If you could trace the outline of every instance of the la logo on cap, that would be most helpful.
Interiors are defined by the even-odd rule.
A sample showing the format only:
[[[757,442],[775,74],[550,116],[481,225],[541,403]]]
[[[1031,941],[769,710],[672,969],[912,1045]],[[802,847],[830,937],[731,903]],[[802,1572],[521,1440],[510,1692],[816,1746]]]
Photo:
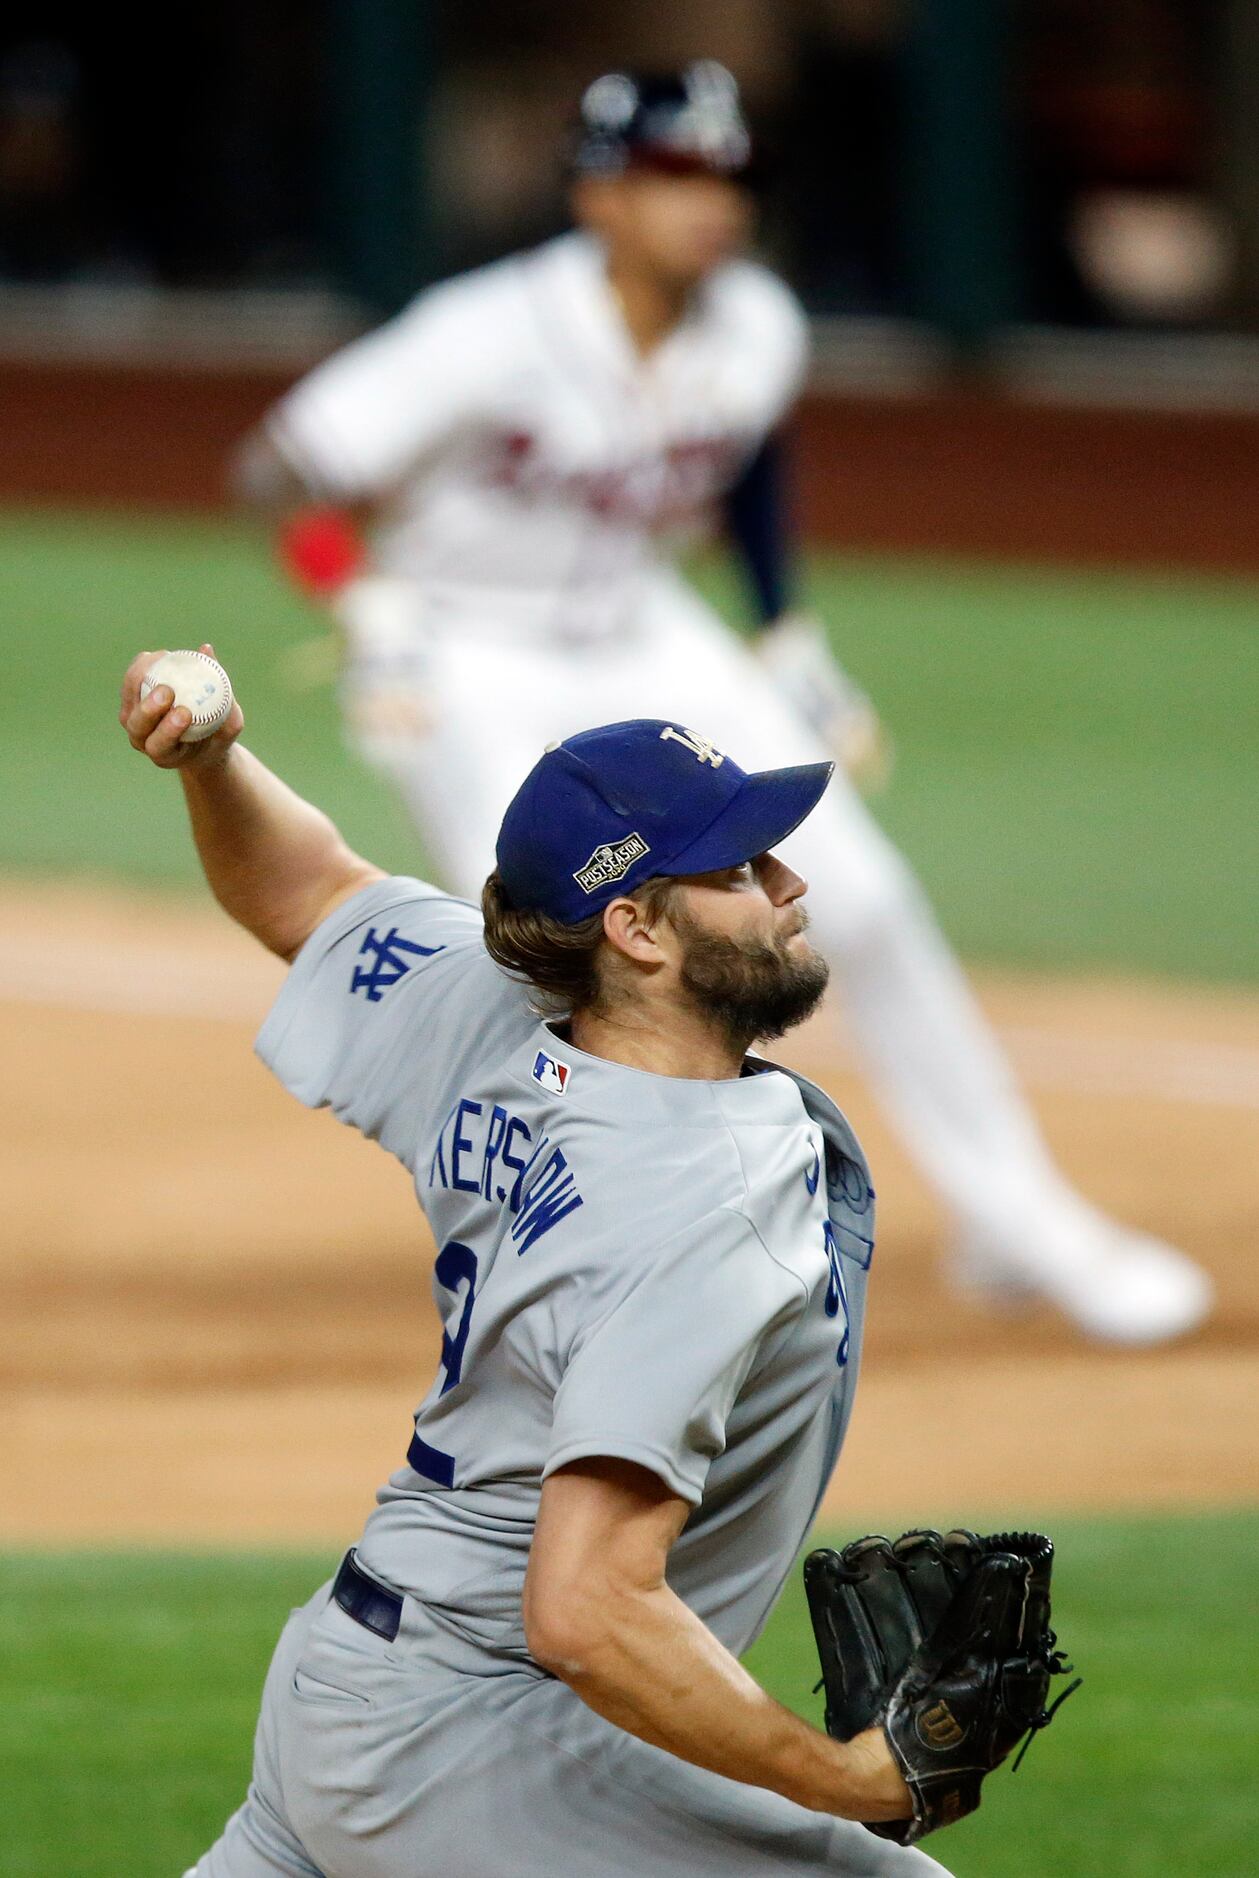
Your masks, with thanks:
[[[563,1095],[572,1070],[569,1065],[538,1051],[532,1071],[532,1078],[542,1087],[552,1093],[559,1095]]]
[[[712,742],[691,731],[679,731],[671,726],[666,726],[660,733],[660,741],[674,740],[680,743],[694,754],[701,763],[706,762],[710,763],[714,769],[719,768],[725,760],[723,753],[717,751]]]

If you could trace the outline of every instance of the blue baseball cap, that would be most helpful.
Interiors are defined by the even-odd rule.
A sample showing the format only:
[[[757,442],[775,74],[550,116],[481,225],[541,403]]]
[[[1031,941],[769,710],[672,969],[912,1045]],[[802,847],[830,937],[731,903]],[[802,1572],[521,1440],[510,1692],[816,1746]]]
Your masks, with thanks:
[[[706,873],[740,865],[765,852],[789,835],[817,804],[834,771],[830,761],[748,774],[703,737],[666,720],[636,719],[588,730],[548,747],[507,808],[497,842],[497,869],[510,902],[518,910],[537,910],[564,924],[575,924],[654,877]]]

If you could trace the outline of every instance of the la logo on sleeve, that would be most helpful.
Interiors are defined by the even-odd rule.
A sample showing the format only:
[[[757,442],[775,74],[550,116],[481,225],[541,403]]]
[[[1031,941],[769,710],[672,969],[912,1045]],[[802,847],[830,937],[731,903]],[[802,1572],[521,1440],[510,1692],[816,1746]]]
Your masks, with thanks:
[[[552,1093],[559,1095],[564,1094],[571,1072],[570,1066],[540,1051],[538,1051],[532,1071],[532,1077],[542,1087]]]

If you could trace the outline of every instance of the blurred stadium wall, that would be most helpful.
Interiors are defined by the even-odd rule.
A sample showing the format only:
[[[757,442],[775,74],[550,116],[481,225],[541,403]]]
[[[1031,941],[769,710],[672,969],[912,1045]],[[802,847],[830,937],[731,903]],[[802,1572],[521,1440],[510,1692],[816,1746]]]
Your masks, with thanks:
[[[1246,0],[912,0],[680,0],[676,6],[485,0],[474,10],[443,0],[239,0],[172,24],[156,82],[92,8],[17,0],[0,34],[0,499],[204,506],[222,501],[223,454],[283,383],[429,279],[544,236],[563,225],[562,129],[585,80],[599,69],[719,56],[739,73],[771,159],[764,252],[800,290],[816,320],[817,367],[800,420],[800,490],[807,528],[818,539],[856,546],[1256,568],[1259,553],[1259,7]]]

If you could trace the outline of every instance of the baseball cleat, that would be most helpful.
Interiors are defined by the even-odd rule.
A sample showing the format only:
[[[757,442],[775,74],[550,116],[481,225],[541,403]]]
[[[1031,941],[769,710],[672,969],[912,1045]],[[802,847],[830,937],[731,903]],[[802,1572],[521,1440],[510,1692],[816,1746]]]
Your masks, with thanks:
[[[999,1247],[973,1238],[961,1244],[953,1256],[951,1274],[957,1287],[989,1307],[1011,1312],[1027,1309],[1039,1301],[1049,1302],[1091,1338],[1131,1346],[1157,1345],[1186,1335],[1203,1324],[1213,1305],[1214,1288],[1207,1274],[1183,1253],[1149,1235],[1099,1218],[1085,1222],[1069,1244],[1047,1242],[1038,1248]]]

